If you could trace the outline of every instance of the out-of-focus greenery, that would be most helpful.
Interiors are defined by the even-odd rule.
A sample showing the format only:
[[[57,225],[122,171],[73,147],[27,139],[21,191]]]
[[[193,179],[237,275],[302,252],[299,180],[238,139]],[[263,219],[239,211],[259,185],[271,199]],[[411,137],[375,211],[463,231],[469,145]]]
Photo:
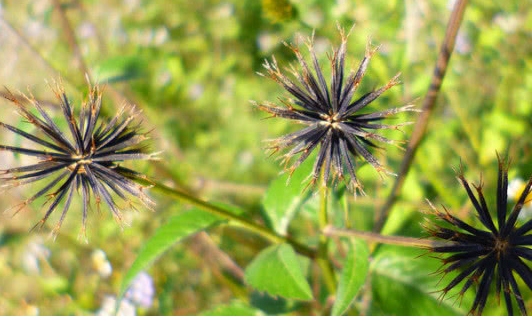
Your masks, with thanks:
[[[326,65],[330,44],[339,44],[336,22],[348,29],[355,23],[348,45],[349,62],[355,67],[363,56],[368,39],[383,46],[371,62],[358,93],[364,93],[385,83],[399,71],[403,84],[388,91],[372,105],[375,110],[398,106],[425,95],[453,1],[437,0],[261,0],[195,0],[183,1],[161,0],[61,1],[77,38],[80,52],[93,78],[114,88],[106,90],[106,114],[114,112],[125,99],[144,111],[143,128],[152,130],[152,149],[164,151],[160,162],[139,164],[134,166],[158,181],[190,190],[206,200],[217,200],[249,211],[248,218],[270,225],[261,203],[268,184],[277,177],[280,167],[263,152],[264,141],[297,128],[283,120],[260,120],[266,116],[250,107],[249,100],[275,100],[283,94],[275,83],[254,73],[261,70],[262,60],[274,54],[281,66],[294,61],[294,57],[281,41],[299,42],[315,30],[316,51]],[[447,206],[460,217],[475,222],[472,209],[452,170],[462,160],[467,178],[477,183],[482,172],[486,192],[496,192],[496,151],[511,158],[510,179],[528,177],[532,172],[532,2],[519,0],[505,1],[480,0],[469,3],[445,80],[424,141],[417,154],[400,197],[384,229],[384,233],[418,237],[423,235],[425,198]],[[88,315],[99,310],[105,295],[117,295],[124,275],[144,241],[171,216],[191,208],[154,194],[157,201],[156,211],[126,212],[130,225],[121,230],[105,210],[90,212],[87,244],[77,240],[81,225],[81,213],[75,203],[56,241],[47,236],[58,214],[43,231],[28,231],[43,216],[39,202],[12,217],[12,211],[0,216],[0,315],[71,315]],[[198,235],[171,249],[148,272],[154,278],[156,294],[153,306],[136,310],[139,315],[192,315],[227,303],[226,313],[251,313],[249,306],[268,308],[294,315],[306,315],[314,305],[269,298],[239,283],[220,263],[218,248],[244,268],[267,243],[237,228],[221,226],[207,235]],[[65,26],[52,0],[2,0],[0,8],[0,84],[14,91],[29,89],[39,99],[55,102],[44,80],[53,80],[60,72],[69,94],[78,104],[86,91],[85,74],[81,71]],[[439,309],[436,294],[427,294],[436,287],[438,277],[427,275],[438,267],[438,261],[429,258],[415,259],[421,251],[382,246],[373,253],[370,279],[355,302],[355,309],[373,315],[432,315],[436,312],[460,315],[470,306],[453,305],[451,298]],[[375,212],[389,193],[393,178],[382,181],[371,167],[363,164],[358,171],[368,196],[354,200],[350,194],[334,203],[336,223],[343,225],[344,207],[348,207],[349,224],[356,229],[371,229]],[[309,244],[316,244],[315,201],[310,199],[287,230],[292,235]],[[26,198],[35,187],[13,189],[0,197],[0,207],[5,210]],[[114,271],[107,279],[98,274],[91,254],[98,248],[104,251]],[[394,170],[398,169],[403,152],[393,147],[375,153]],[[10,103],[1,101],[0,119],[26,129]],[[20,164],[22,157],[0,152],[1,167]],[[408,139],[412,127],[404,127],[405,135],[393,130],[383,134],[395,139]],[[0,142],[22,144],[22,139],[1,131]],[[491,295],[485,314],[500,315],[501,311]],[[401,115],[396,121],[416,120],[413,114]],[[494,204],[495,194],[488,194],[488,203]],[[51,104],[49,108],[57,117],[60,113]]]

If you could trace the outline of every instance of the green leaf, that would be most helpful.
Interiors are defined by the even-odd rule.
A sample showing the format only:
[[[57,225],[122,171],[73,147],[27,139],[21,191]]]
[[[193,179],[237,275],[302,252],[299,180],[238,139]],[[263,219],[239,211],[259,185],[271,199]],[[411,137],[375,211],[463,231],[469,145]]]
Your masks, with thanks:
[[[303,193],[307,183],[305,180],[311,172],[313,165],[312,159],[308,159],[295,170],[289,182],[288,181],[289,174],[286,173],[276,179],[272,182],[264,196],[263,203],[264,208],[274,230],[278,233],[284,235],[287,231],[290,222],[301,207],[303,203],[310,195],[310,191]]]
[[[369,265],[369,249],[367,245],[363,240],[355,239],[349,242],[349,249],[344,264],[342,272],[340,277],[336,299],[332,309],[331,316],[339,316],[345,313],[355,298],[358,292],[365,282],[368,273]]]
[[[229,305],[224,305],[218,306],[211,310],[201,313],[200,316],[254,316],[265,315],[265,314],[257,310],[247,306],[241,303],[236,302]]]
[[[112,57],[102,61],[94,69],[96,76],[103,82],[108,82],[108,83],[124,81],[139,77],[145,70],[146,60],[139,55],[124,56],[120,56]]]
[[[293,248],[287,244],[271,246],[262,251],[247,267],[245,273],[245,278],[246,282],[259,291],[265,291],[272,295],[278,295],[287,298],[292,298],[305,300],[309,300],[313,299],[310,287],[302,272],[301,265]]]
[[[441,293],[437,292],[449,282],[455,274],[448,275],[441,281],[440,286],[436,286],[441,277],[432,275],[440,266],[439,260],[426,256],[418,257],[427,251],[395,246],[382,245],[371,264],[373,297],[373,305],[384,313],[399,316],[408,316],[412,315],[421,316],[459,316],[466,315],[468,310],[472,305],[474,293],[470,291],[466,292],[463,298],[462,304],[454,304],[456,298],[442,300],[438,299]],[[458,286],[447,294],[446,298],[452,297],[462,288]]]
[[[195,208],[170,218],[167,223],[157,229],[153,236],[145,242],[132,265],[124,277],[121,286],[119,298],[121,298],[125,293],[130,283],[137,274],[143,270],[147,269],[157,258],[174,244],[179,242],[185,238],[199,231],[210,227],[223,221],[218,217]]]
[[[274,296],[269,295],[268,293],[263,291],[261,292],[255,290],[250,293],[249,298],[249,303],[252,307],[256,308],[269,315],[285,314],[300,308],[303,302],[299,301],[292,300],[288,300],[282,297]]]

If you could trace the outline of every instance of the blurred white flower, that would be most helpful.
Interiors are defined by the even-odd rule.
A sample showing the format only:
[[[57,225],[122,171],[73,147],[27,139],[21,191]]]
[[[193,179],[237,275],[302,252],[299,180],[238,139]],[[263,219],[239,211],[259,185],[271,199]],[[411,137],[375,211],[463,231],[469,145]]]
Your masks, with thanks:
[[[46,0],[36,0],[29,2],[28,9],[28,11],[34,16],[45,16],[48,11],[51,8],[52,4],[50,1]]]
[[[47,261],[50,255],[50,250],[44,246],[42,238],[38,237],[39,238],[35,238],[27,244],[24,251],[22,255],[22,265],[25,271],[29,274],[40,274],[40,261]]]
[[[211,18],[216,19],[226,19],[232,16],[234,12],[234,8],[233,4],[229,3],[223,3],[214,8],[214,9],[211,14]]]
[[[189,89],[188,94],[190,98],[190,99],[195,100],[199,99],[202,95],[204,91],[204,86],[199,83],[194,83],[196,84],[192,84]]]
[[[92,23],[88,22],[84,22],[78,27],[77,34],[78,34],[80,39],[85,39],[93,37],[96,35],[96,31],[95,27]]]
[[[515,178],[508,183],[508,188],[507,192],[508,196],[509,199],[516,200],[521,193],[523,189],[525,184],[523,180],[520,178]]]
[[[326,38],[322,37],[316,37],[314,41],[314,50],[317,56],[324,54],[328,51],[330,47],[330,43]]]
[[[308,11],[302,17],[303,21],[314,28],[318,28],[323,24],[324,18],[323,12],[319,9],[315,8]]]
[[[274,34],[266,32],[262,32],[257,38],[257,45],[260,51],[263,52],[269,52],[275,48],[280,42],[280,40],[278,36]]]
[[[141,3],[141,0],[123,0],[123,1],[128,13],[130,13],[136,9],[140,7]]]
[[[157,75],[156,80],[156,84],[160,87],[166,86],[167,85],[171,83],[172,79],[172,75],[167,69],[160,71]]]
[[[493,23],[501,28],[504,32],[509,33],[513,33],[520,27],[521,21],[516,15],[502,14],[501,13],[496,15],[493,19]]]
[[[146,308],[148,308],[152,306],[155,293],[155,289],[153,280],[150,275],[145,272],[140,272],[135,278],[132,282],[130,286],[125,295],[125,296],[132,304]]]
[[[238,164],[241,169],[246,169],[251,166],[251,165],[253,162],[254,156],[253,158],[253,153],[250,151],[242,151],[238,156]]]
[[[336,3],[336,4],[332,9],[332,15],[335,17],[342,17],[348,14],[348,13],[351,8],[351,1],[349,0],[337,0]]]
[[[448,0],[447,3],[447,8],[449,11],[453,10],[455,3],[456,5],[457,0]]]
[[[102,278],[106,278],[110,276],[112,273],[112,267],[106,256],[105,252],[103,250],[97,249],[98,250],[94,250],[91,256],[91,259],[93,267]]]
[[[117,305],[116,297],[112,296],[104,296],[100,309],[96,314],[96,316],[111,316],[115,315],[116,303]],[[115,316],[135,316],[136,314],[135,308],[133,304],[126,299],[122,299],[119,309]]]
[[[456,37],[455,49],[458,53],[463,55],[471,52],[472,46],[469,38],[466,32],[459,32]]]
[[[159,46],[163,44],[168,39],[169,35],[168,31],[166,27],[161,27],[157,28],[150,28],[137,30],[133,32],[133,39],[143,46]]]
[[[166,27],[160,27],[155,30],[154,29],[153,41],[155,46],[159,46],[166,42],[169,36],[169,33]]]
[[[41,21],[35,20],[31,20],[27,23],[26,23],[24,27],[26,35],[31,38],[35,38],[40,37],[45,31],[46,27]]]
[[[507,191],[508,195],[508,199],[516,202],[520,197],[523,191],[526,184],[521,178],[515,178],[509,182]],[[520,213],[518,218],[521,220],[528,220],[532,218],[532,200],[524,205]]]

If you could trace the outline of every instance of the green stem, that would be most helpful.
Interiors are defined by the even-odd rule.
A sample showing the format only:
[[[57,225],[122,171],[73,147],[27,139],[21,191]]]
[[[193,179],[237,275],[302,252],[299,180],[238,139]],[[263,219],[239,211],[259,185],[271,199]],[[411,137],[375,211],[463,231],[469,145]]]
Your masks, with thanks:
[[[152,190],[194,206],[206,212],[216,215],[247,229],[269,240],[274,243],[289,243],[299,253],[307,257],[312,258],[316,257],[316,251],[296,241],[289,237],[281,236],[277,234],[273,231],[265,227],[255,223],[250,220],[220,207],[201,200],[185,192],[175,189],[169,187],[160,183],[155,182],[151,182],[147,180],[137,178],[136,181],[142,184],[149,185],[147,184],[153,185]]]
[[[445,241],[433,240],[418,238],[398,236],[390,236],[372,232],[364,231],[359,231],[351,229],[344,229],[328,226],[323,230],[323,234],[327,236],[335,236],[344,237],[359,238],[367,241],[373,243],[393,245],[417,248],[429,249],[434,247],[449,246],[453,245],[454,243]]]
[[[330,293],[334,294],[336,290],[336,281],[333,268],[331,264],[330,260],[328,260],[328,247],[329,241],[328,236],[321,234],[319,240],[318,253],[317,262],[321,269],[322,270],[325,283]],[[318,215],[319,217],[319,225],[320,231],[323,231],[328,224],[328,199],[329,191],[327,187],[323,187],[320,191],[320,210]]]

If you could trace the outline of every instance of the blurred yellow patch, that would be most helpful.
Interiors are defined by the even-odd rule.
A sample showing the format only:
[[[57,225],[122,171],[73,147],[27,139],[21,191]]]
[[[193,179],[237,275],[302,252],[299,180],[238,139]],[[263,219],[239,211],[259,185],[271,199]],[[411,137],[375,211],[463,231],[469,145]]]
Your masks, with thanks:
[[[517,201],[521,196],[526,186],[526,184],[524,181],[516,191],[515,197],[514,195],[513,199]],[[530,192],[526,198],[524,204],[527,204],[531,202],[532,200],[532,192]]]
[[[275,23],[282,22],[291,19],[293,15],[294,11],[292,6],[288,0],[262,0],[262,7],[264,16],[272,22]]]

